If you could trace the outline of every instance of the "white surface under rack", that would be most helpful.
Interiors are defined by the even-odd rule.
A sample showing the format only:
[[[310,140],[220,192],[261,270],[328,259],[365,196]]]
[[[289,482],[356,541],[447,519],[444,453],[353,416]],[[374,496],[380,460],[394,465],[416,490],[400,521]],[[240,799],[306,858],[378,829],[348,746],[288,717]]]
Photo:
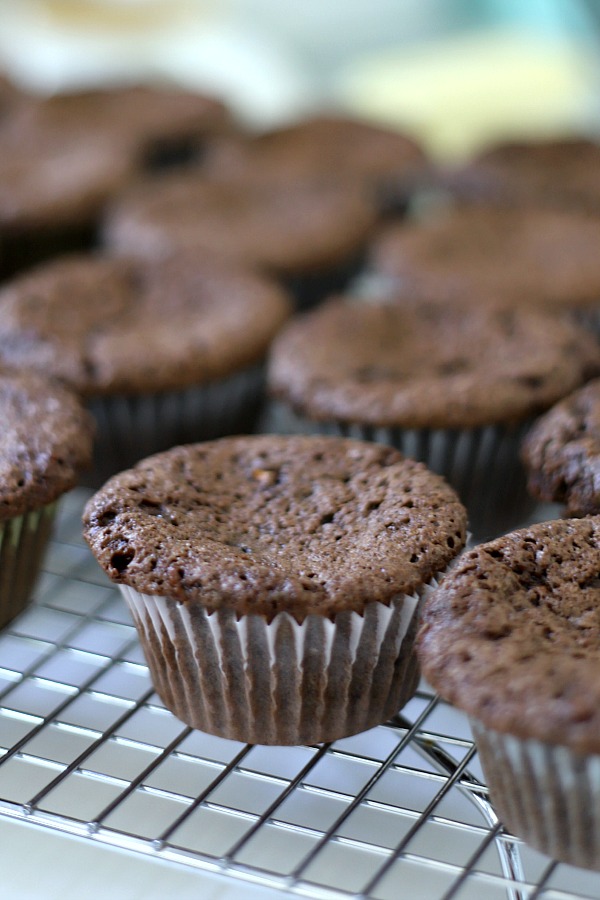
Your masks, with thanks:
[[[190,730],[169,713],[154,693],[128,611],[84,545],[80,535],[80,514],[87,493],[78,489],[65,498],[33,605],[0,634],[0,823],[13,820],[72,836],[86,841],[117,848],[149,867],[149,859],[169,861],[166,878],[194,869],[224,875],[228,884],[268,887],[281,894],[322,898],[354,897],[393,900],[401,896],[431,900],[559,900],[600,897],[600,875],[553,862],[507,834],[494,816],[466,718],[434,696],[425,685],[395,719],[366,733],[327,745],[285,748],[243,745]]]

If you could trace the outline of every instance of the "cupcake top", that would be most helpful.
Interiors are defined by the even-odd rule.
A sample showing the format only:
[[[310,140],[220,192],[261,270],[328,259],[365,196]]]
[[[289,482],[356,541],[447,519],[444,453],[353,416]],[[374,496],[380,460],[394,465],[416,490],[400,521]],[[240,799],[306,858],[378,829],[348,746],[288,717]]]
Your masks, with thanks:
[[[325,269],[344,261],[361,250],[375,222],[375,207],[368,194],[360,185],[322,182],[280,184],[236,183],[225,181],[207,181],[197,172],[176,173],[132,188],[114,206],[106,221],[105,238],[108,245],[119,252],[153,258],[166,254],[177,248],[204,250],[278,273],[287,274]]]
[[[26,102],[8,104],[6,115],[0,117],[0,227],[22,230],[94,223],[107,201],[124,188],[138,170],[164,155],[177,152],[187,142],[192,146],[208,134],[225,131],[230,120],[224,106],[215,100],[178,90],[134,87],[57,95],[45,98],[28,97]],[[2,106],[2,95],[0,90],[0,115]]]
[[[551,521],[509,534],[467,552],[425,604],[419,638],[419,654],[425,678],[449,701],[494,730],[556,744],[564,744],[581,753],[600,753],[600,517]]]
[[[229,141],[213,144],[206,161],[207,173],[230,179],[255,180],[264,183],[275,181],[287,182],[319,176],[334,179],[349,178],[362,181],[374,188],[391,183],[409,180],[423,172],[427,166],[425,153],[415,140],[397,131],[356,119],[330,115],[321,115],[300,121],[287,127],[265,132],[245,140]]]
[[[289,323],[272,346],[268,380],[270,391],[311,419],[353,422],[384,427],[424,428],[463,428],[517,422],[545,409],[600,370],[600,352],[596,340],[573,323],[537,309],[454,308],[423,304],[406,307],[391,303],[355,303],[336,298],[310,314]]]
[[[272,338],[290,312],[289,303],[278,287],[255,275],[222,266],[197,254],[180,254],[167,260],[146,262],[79,255],[61,258],[14,279],[0,290],[0,363],[21,369],[33,369],[63,381],[83,395],[130,392],[134,393],[178,389],[224,376],[262,359]]]
[[[568,515],[579,516],[600,513],[600,378],[576,391],[554,406],[534,424],[523,445],[522,457],[528,472],[528,487],[533,495],[544,501],[565,503]]]
[[[551,140],[511,142],[491,147],[454,175],[453,182],[457,194],[469,200],[519,206],[551,206],[587,210],[600,209],[600,144],[584,138],[563,138]]]
[[[2,372],[0,374],[0,414],[3,425],[0,435],[0,520],[8,519],[38,508],[52,501],[75,485],[81,471],[91,464],[93,427],[91,418],[71,392],[35,374]]]
[[[164,147],[175,146],[185,140],[193,142],[209,135],[225,132],[232,128],[230,116],[224,104],[214,98],[176,88],[141,86],[126,87],[57,94],[49,97],[33,99],[21,108],[11,124],[12,129],[26,140],[61,139],[70,144],[80,139],[108,141],[122,153],[133,153],[138,163],[149,162]]]
[[[331,617],[345,608],[361,613],[371,600],[388,604],[394,597],[419,590],[459,552],[465,542],[465,511],[453,490],[440,477],[389,447],[337,438],[264,436],[232,438],[175,448],[142,461],[136,467],[113,477],[87,504],[84,514],[84,535],[108,576],[145,594],[166,595],[186,604],[200,604],[209,611],[230,607],[239,615],[253,612],[270,620],[284,610],[301,622],[310,612]]]
[[[13,232],[45,230],[69,226],[87,226],[93,223],[107,200],[125,186],[133,172],[132,162],[109,137],[82,135],[76,140],[64,140],[58,135],[38,136],[35,140],[23,139],[21,135],[0,127],[0,232]]]
[[[396,280],[403,293],[412,291],[431,297],[479,305],[489,299],[521,305],[534,303],[570,307],[597,303],[600,292],[600,259],[594,249],[600,244],[600,220],[574,211],[543,209],[512,209],[465,207],[413,224],[389,226],[374,243],[371,252],[371,264],[375,272]]]

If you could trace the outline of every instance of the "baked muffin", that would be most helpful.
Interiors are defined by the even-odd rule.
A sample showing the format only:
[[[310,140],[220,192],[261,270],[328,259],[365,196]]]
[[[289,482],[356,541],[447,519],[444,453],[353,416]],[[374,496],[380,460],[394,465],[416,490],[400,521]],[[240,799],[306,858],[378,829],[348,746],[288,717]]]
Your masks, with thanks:
[[[379,209],[383,212],[403,211],[412,192],[426,180],[430,166],[424,151],[414,139],[397,131],[354,118],[324,114],[301,120],[291,125],[247,137],[213,142],[204,161],[207,174],[232,181],[253,182],[264,184],[302,182],[317,177],[329,180],[349,180],[362,183],[373,192]]]
[[[574,323],[537,309],[452,308],[414,304],[409,308],[393,303],[359,303],[338,298],[287,325],[271,347],[267,389],[278,402],[268,426],[278,430],[317,430],[379,440],[421,460],[451,481],[469,508],[473,528],[482,513],[493,522],[502,502],[510,519],[525,500],[524,482],[518,460],[518,447],[530,420],[598,371],[600,360],[598,342]]]
[[[465,511],[445,481],[388,447],[330,438],[262,436],[234,438],[177,448],[142,461],[135,468],[113,477],[87,504],[84,514],[84,535],[104,571],[122,588],[134,618],[156,689],[168,708],[189,725],[221,736],[252,743],[291,744],[334,740],[384,722],[411,697],[419,681],[412,648],[417,608],[427,585],[444,571],[465,543]]]
[[[308,182],[283,184],[206,180],[201,172],[188,170],[138,185],[122,195],[109,212],[104,229],[105,244],[111,251],[148,258],[157,258],[180,248],[207,252],[254,267],[275,277],[292,289],[300,305],[309,305],[334,287],[341,287],[361,265],[363,251],[376,219],[375,205],[362,185],[319,180]]]
[[[522,448],[522,456],[528,475],[528,487],[533,496],[540,500],[565,504],[567,516],[580,516],[600,513],[600,380],[594,380],[562,400],[536,421],[527,435]]]
[[[0,413],[3,425],[0,435],[0,627],[4,626],[26,607],[35,582],[51,528],[58,498],[76,484],[81,472],[91,463],[92,441],[92,420],[72,393],[33,373],[16,374],[3,370],[0,374]]]
[[[594,212],[600,211],[600,143],[581,137],[509,142],[490,147],[461,169],[453,173],[451,180],[452,191],[456,197],[471,202],[487,203],[517,207],[552,207]]]
[[[26,138],[57,139],[69,144],[82,139],[92,142],[108,140],[119,152],[133,161],[137,169],[160,167],[200,156],[211,137],[233,131],[234,127],[230,113],[222,102],[206,95],[166,86],[127,86],[57,94],[49,97],[38,97],[21,109],[11,126]]]
[[[81,395],[98,422],[95,482],[151,453],[192,439],[201,439],[251,427],[261,396],[264,358],[271,340],[291,310],[290,305],[278,287],[257,276],[231,266],[225,267],[201,255],[181,253],[167,260],[147,261],[81,256],[62,258],[12,280],[0,292],[0,362],[21,369],[31,369],[60,380]]]
[[[600,801],[598,773],[600,762],[600,517],[546,522],[509,534],[466,553],[425,604],[418,644],[424,676],[441,695],[469,715],[494,808],[507,828],[541,851],[573,865],[600,868]]]
[[[199,154],[207,136],[231,127],[225,107],[216,101],[182,91],[136,87],[58,95],[47,98],[29,96],[28,101],[10,105],[6,115],[0,117],[0,273],[7,276],[45,259],[70,251],[88,249],[94,244],[101,215],[107,202],[118,193],[141,171],[191,153]]]
[[[64,252],[89,248],[94,243],[98,218],[106,202],[130,180],[134,171],[132,159],[125,156],[109,136],[92,138],[82,135],[75,140],[65,140],[58,136],[38,136],[33,141],[0,123],[0,275],[6,278],[24,268]]]
[[[572,311],[594,322],[598,317],[600,290],[600,262],[595,250],[600,241],[600,219],[571,210],[466,207],[447,211],[415,223],[390,226],[373,242],[369,263],[371,271],[386,282],[388,293],[403,297],[425,296],[428,300],[469,305],[542,305],[549,308]]]

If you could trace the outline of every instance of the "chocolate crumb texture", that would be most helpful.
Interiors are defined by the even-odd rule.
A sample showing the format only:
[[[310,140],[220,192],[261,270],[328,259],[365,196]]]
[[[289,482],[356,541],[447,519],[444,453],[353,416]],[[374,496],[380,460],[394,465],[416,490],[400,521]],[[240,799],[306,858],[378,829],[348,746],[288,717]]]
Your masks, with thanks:
[[[413,593],[448,565],[465,544],[466,514],[454,491],[438,476],[389,447],[337,438],[260,436],[232,438],[181,447],[147,459],[111,479],[87,504],[84,516],[84,534],[101,566],[114,581],[131,586],[143,594],[165,595],[187,604],[201,604],[208,612],[224,607],[235,609],[237,615],[254,612],[269,620],[285,609],[301,622],[310,611],[331,617],[344,608],[361,612],[373,599],[386,604],[399,595]]]

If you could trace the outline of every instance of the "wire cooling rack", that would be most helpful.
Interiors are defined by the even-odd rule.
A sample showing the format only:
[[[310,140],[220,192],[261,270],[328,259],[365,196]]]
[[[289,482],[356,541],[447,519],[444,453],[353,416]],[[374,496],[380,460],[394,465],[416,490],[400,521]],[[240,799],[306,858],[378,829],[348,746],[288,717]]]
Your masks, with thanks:
[[[553,862],[507,834],[494,816],[466,718],[434,696],[425,685],[394,720],[363,734],[325,745],[286,748],[243,745],[190,730],[170,714],[154,694],[128,611],[85,546],[80,535],[80,514],[87,493],[79,489],[65,498],[33,605],[0,634],[0,814],[101,842],[280,889],[284,893],[321,898],[355,897],[394,900],[400,896],[445,900],[558,900],[600,897],[600,875]]]

